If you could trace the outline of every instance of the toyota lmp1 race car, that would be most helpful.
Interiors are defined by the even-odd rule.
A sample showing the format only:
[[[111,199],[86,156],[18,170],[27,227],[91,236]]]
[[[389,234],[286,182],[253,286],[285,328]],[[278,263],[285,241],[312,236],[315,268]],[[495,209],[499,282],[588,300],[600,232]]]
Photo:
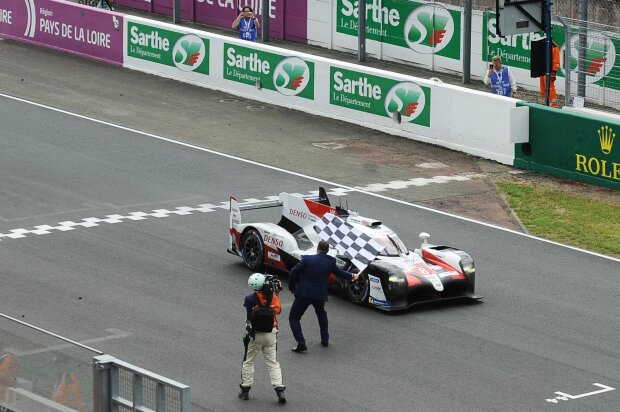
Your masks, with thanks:
[[[381,310],[390,311],[408,308],[418,303],[458,298],[482,299],[475,295],[475,266],[472,257],[463,251],[447,246],[428,244],[429,233],[421,233],[422,245],[414,250],[408,249],[395,232],[377,220],[360,216],[356,212],[331,205],[325,190],[321,187],[317,196],[303,196],[296,194],[281,193],[278,199],[243,203],[239,203],[235,197],[230,197],[230,219],[229,223],[230,241],[227,251],[242,258],[246,266],[254,272],[269,268],[287,271],[306,254],[315,254],[318,243],[322,238],[317,232],[316,224],[324,215],[331,213],[384,247],[363,270],[357,281],[342,280],[330,274],[330,288],[338,290],[354,303],[366,303]],[[279,223],[242,223],[241,211],[282,206],[282,214]],[[328,254],[335,256],[340,268],[354,273],[359,271],[348,258],[339,253],[332,245]]]

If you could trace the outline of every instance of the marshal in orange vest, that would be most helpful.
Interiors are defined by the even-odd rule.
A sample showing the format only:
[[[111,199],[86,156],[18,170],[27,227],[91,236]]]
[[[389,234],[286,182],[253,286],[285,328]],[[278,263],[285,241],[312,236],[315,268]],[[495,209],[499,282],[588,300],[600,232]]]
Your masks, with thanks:
[[[17,371],[16,366],[16,360],[15,355],[11,354],[5,354],[0,357],[0,400],[5,400],[6,392],[7,388],[16,386]]]
[[[76,410],[82,412],[84,412],[85,404],[81,397],[79,382],[75,373],[74,372],[67,371],[62,376],[55,387],[51,398],[53,401]]]

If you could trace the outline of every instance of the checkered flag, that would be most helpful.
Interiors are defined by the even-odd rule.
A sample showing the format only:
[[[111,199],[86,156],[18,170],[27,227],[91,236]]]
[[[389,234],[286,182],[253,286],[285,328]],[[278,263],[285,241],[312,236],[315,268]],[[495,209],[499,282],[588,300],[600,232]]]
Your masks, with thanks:
[[[322,239],[326,241],[336,248],[338,252],[346,257],[362,272],[385,247],[358,230],[340,218],[330,213],[326,213],[321,220],[314,225],[314,229]]]

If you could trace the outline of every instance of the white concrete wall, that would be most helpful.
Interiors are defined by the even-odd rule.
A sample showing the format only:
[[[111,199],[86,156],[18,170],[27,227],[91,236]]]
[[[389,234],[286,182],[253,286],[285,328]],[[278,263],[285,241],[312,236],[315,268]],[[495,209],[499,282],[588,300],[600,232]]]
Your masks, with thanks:
[[[511,127],[512,110],[516,107],[517,100],[422,79],[277,48],[265,44],[252,43],[164,23],[128,16],[125,23],[126,37],[124,47],[124,67],[167,77],[248,98],[299,110],[325,117],[338,119],[414,140],[431,143],[511,165],[514,159],[514,133],[520,133],[519,139],[527,139],[523,128]],[[237,50],[244,47],[258,54],[271,53],[272,57],[268,75],[263,75],[262,80],[263,87],[274,79],[278,60],[290,57],[296,57],[306,62],[309,67],[314,65],[314,73],[306,72],[314,81],[309,83],[303,93],[310,93],[310,87],[314,86],[312,98],[284,94],[277,90],[271,90],[267,87],[257,88],[254,83],[246,84],[224,78],[224,72],[227,68],[224,42],[234,46]],[[182,70],[173,65],[168,65],[128,56],[129,38],[128,26],[134,23],[148,25],[146,32],[158,32],[160,37],[168,33],[174,33],[171,38],[190,33],[208,41],[210,50],[208,74]],[[352,78],[380,86],[381,99],[370,99],[375,108],[374,112],[359,111],[329,102],[333,94],[332,70],[347,70],[357,72]],[[404,121],[398,125],[387,112],[386,97],[390,89],[401,91],[399,82],[406,82],[405,86],[418,90],[424,90],[425,101],[420,98],[416,113],[420,113],[419,121],[430,111],[430,118],[428,122],[420,124]],[[175,44],[170,41],[170,54]],[[359,97],[361,103],[365,97]]]

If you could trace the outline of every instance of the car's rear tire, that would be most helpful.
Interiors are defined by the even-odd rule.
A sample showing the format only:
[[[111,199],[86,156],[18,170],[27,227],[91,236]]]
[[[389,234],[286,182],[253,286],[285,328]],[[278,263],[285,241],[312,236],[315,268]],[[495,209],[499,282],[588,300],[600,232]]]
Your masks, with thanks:
[[[244,263],[251,271],[260,271],[264,265],[264,245],[260,234],[254,229],[250,229],[243,236],[241,244],[241,250]]]
[[[357,281],[353,282],[352,281],[348,282],[345,292],[349,300],[357,304],[362,304],[368,302],[369,291],[370,290],[368,277],[364,272],[359,277]]]

